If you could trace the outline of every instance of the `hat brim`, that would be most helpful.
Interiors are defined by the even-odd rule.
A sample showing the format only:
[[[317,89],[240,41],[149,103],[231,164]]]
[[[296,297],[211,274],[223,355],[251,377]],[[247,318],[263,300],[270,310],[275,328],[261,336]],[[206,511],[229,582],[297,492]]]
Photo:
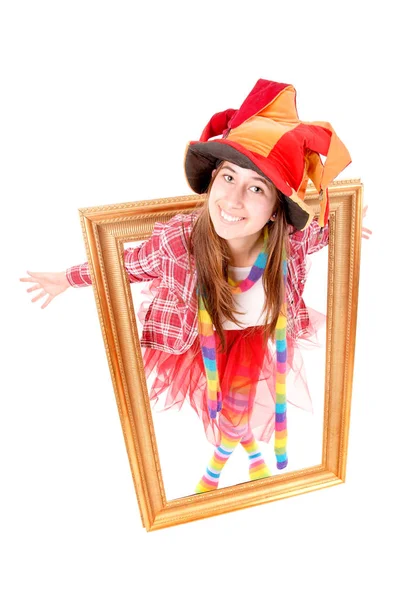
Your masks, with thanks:
[[[225,160],[234,163],[241,167],[253,170],[269,180],[276,185],[270,175],[262,170],[247,156],[229,144],[229,140],[224,140],[225,143],[215,142],[211,141],[207,142],[198,142],[189,144],[187,149],[184,166],[187,180],[190,187],[195,193],[202,194],[206,192],[211,180],[212,172],[216,167],[218,161]],[[309,223],[313,215],[311,210],[304,210],[300,205],[281,191],[284,198],[285,209],[287,221],[297,229],[302,231]]]

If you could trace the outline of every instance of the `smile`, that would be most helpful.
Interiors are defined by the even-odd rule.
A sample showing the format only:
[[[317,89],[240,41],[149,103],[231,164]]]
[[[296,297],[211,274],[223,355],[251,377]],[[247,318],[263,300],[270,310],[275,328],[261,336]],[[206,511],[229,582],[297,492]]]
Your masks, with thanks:
[[[245,219],[244,217],[234,217],[230,215],[221,209],[220,210],[220,215],[223,222],[228,223],[236,223]]]

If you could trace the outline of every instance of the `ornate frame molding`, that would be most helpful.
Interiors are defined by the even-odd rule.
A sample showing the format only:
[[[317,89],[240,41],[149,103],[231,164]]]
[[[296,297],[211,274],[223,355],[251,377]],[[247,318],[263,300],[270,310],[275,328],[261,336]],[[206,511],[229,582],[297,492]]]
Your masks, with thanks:
[[[123,243],[143,240],[151,235],[155,221],[165,222],[179,212],[192,212],[205,198],[201,196],[192,195],[79,209],[80,219],[99,318],[123,433],[142,519],[143,526],[150,531],[265,503],[339,484],[345,482],[350,418],[352,385],[356,332],[362,221],[362,185],[359,180],[335,181],[330,187],[330,226],[324,418],[323,446],[321,452],[321,464],[309,468],[256,481],[241,484],[198,495],[167,501],[165,494],[146,383],[142,365],[142,358],[129,281],[126,275],[123,260]],[[318,214],[318,193],[312,185],[307,188],[306,200]]]

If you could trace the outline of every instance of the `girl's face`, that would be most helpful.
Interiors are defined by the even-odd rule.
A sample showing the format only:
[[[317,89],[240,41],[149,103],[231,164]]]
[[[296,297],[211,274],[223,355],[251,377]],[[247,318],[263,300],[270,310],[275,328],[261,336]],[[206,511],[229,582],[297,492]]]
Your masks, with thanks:
[[[223,239],[230,240],[254,235],[262,229],[273,213],[276,205],[276,193],[270,184],[255,171],[241,167],[225,160],[215,179],[209,194],[208,204],[210,216],[217,234]]]

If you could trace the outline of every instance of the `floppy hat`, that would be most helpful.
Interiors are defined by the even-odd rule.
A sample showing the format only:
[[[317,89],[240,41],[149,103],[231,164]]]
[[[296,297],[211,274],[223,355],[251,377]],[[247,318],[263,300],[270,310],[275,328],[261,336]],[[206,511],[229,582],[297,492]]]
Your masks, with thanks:
[[[201,195],[206,191],[211,179],[211,174],[218,161],[225,160],[255,171],[272,181],[284,196],[287,221],[299,230],[306,229],[313,217],[313,210],[303,201],[309,178],[320,193],[321,209],[319,219],[321,228],[328,223],[329,212],[328,185],[351,161],[349,152],[328,122],[304,122],[299,120],[296,105],[296,90],[292,85],[259,79],[239,110],[230,109],[214,114],[205,128],[199,141],[190,141],[186,148],[184,164],[187,181],[193,191]],[[319,155],[327,156],[324,165]]]

